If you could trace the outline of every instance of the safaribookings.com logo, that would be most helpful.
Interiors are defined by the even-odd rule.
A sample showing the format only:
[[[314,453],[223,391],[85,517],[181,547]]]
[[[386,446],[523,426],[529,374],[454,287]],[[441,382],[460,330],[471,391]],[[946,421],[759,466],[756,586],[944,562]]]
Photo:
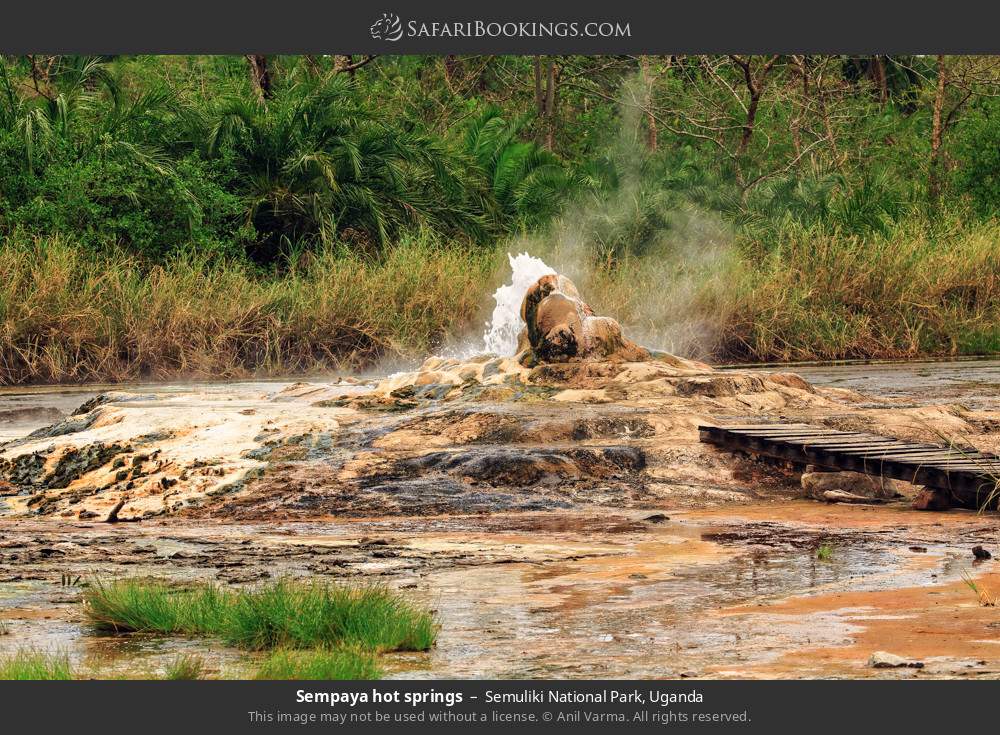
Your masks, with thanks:
[[[372,39],[394,42],[404,37],[413,38],[569,38],[583,37],[604,38],[631,38],[630,23],[621,21],[591,21],[587,22],[567,21],[489,22],[479,20],[471,21],[426,22],[413,20],[403,23],[398,15],[385,12],[370,28]]]

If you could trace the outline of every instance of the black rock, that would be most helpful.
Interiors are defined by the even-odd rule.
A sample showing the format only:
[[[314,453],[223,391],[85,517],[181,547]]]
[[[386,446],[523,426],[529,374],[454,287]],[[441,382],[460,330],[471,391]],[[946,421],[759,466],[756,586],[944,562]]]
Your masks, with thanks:
[[[978,546],[973,547],[972,552],[975,558],[979,560],[984,560],[992,558],[992,554],[981,545],[976,545]]]

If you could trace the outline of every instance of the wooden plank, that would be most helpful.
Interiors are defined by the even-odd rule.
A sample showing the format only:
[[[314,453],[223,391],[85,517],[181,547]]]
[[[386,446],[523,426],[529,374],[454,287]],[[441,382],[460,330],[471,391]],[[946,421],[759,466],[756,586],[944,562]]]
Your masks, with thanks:
[[[957,460],[945,459],[923,460],[891,460],[876,458],[866,458],[865,466],[877,471],[883,466],[887,466],[891,464],[909,467],[914,469],[921,468],[930,468],[960,470],[967,473],[984,475],[995,474],[1000,470],[1000,466],[996,465],[986,466],[980,464],[968,463]]]
[[[839,430],[824,427],[806,426],[782,426],[765,425],[761,426],[748,427],[740,429],[733,429],[729,427],[719,427],[723,430],[738,433],[757,433],[762,432],[785,433],[803,432],[816,433],[837,433]]]
[[[759,432],[747,431],[745,432],[734,432],[733,435],[737,435],[758,438],[790,439],[791,438],[813,438],[817,439],[830,438],[836,438],[844,435],[838,432],[823,433],[802,431],[782,432]]]
[[[986,465],[978,463],[969,463],[958,460],[928,460],[924,461],[916,460],[908,464],[915,467],[931,467],[941,469],[946,469],[956,471],[960,471],[985,477],[992,476],[1000,476],[1000,465]]]
[[[825,469],[852,470],[872,475],[909,481],[946,492],[963,504],[976,508],[994,494],[1000,474],[1000,456],[981,452],[971,448],[908,442],[864,432],[846,432],[800,424],[754,424],[735,426],[699,426],[701,440],[726,448],[743,451],[802,464],[814,464]]]
[[[926,463],[927,466],[952,470],[962,470],[969,473],[978,474],[984,478],[991,477],[1000,477],[1000,464],[987,465],[976,463],[968,463],[957,460],[955,461],[932,462]]]
[[[750,440],[769,441],[780,443],[794,443],[798,445],[807,444],[823,444],[853,442],[870,442],[871,440],[859,437],[816,436],[796,434],[785,437],[765,435],[738,435]]]
[[[869,453],[873,454],[880,453],[887,454],[891,453],[896,454],[917,454],[927,452],[942,452],[941,448],[930,445],[919,445],[910,447],[904,444],[896,443],[896,444],[884,446],[877,445],[872,447],[868,450],[861,448],[854,449],[845,447],[841,451],[851,454],[856,454]],[[957,453],[944,452],[952,456],[963,456]],[[980,455],[985,459],[988,455]]]
[[[897,448],[888,448],[884,449],[874,449],[871,453],[878,453],[888,458],[900,458],[911,457],[915,459],[932,456],[953,458],[962,456],[962,455],[937,448],[921,448],[917,449]]]
[[[894,442],[895,440],[880,438],[858,434],[840,434],[826,436],[792,435],[784,440],[791,441],[810,441],[831,443],[859,442],[878,443]]]
[[[786,432],[812,432],[816,433],[825,432],[833,432],[838,430],[828,427],[804,425],[755,425],[737,428],[725,426],[721,427],[715,427],[721,430],[736,433],[771,432],[783,433]]]
[[[902,446],[911,446],[893,439],[866,434],[839,432],[828,434],[791,433],[784,435],[777,435],[758,433],[750,433],[738,432],[730,436],[742,436],[755,439],[769,439],[777,441],[783,441],[801,443],[809,442],[822,443],[841,443],[852,442],[857,443],[866,442],[874,444],[896,443]]]
[[[802,443],[804,444],[788,445],[802,451],[821,452],[833,452],[850,456],[862,457],[870,455],[874,455],[884,454],[895,451],[902,451],[901,448],[890,445],[883,448],[879,449],[868,444],[861,445],[855,444],[820,444]]]
[[[931,461],[937,459],[962,459],[961,455],[940,450],[921,450],[923,451],[901,452],[894,452],[878,456],[882,459],[908,461]],[[972,461],[971,459],[966,461]]]
[[[838,446],[834,445],[831,449],[848,456],[865,458],[868,457],[885,457],[891,454],[906,452],[905,448],[893,445],[889,445],[882,447],[842,445]]]
[[[755,426],[727,427],[703,426],[699,428],[722,431],[731,433],[735,432],[749,432],[772,431],[800,431],[815,430],[815,427],[802,426],[760,425],[753,425]]]
[[[879,442],[866,439],[847,439],[832,439],[816,441],[800,440],[799,439],[788,441],[797,445],[807,445],[821,447],[828,447],[832,448],[836,447],[862,450],[869,447],[873,451],[896,448],[903,449],[907,446],[902,443],[889,440]]]
[[[845,433],[832,430],[819,431],[806,429],[791,429],[789,430],[745,430],[738,432],[732,432],[746,435],[765,436],[788,436],[792,435],[809,436],[835,436],[842,435]]]

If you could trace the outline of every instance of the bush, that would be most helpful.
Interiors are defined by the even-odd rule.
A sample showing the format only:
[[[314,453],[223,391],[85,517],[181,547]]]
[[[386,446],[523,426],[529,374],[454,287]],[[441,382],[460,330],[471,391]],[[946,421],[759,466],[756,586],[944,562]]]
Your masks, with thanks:
[[[996,216],[1000,200],[1000,101],[991,98],[983,101],[955,132],[954,154],[959,164],[955,168],[953,178],[956,193],[968,195],[978,212],[985,216]]]
[[[379,586],[354,587],[284,580],[250,589],[231,590],[209,585],[200,585],[190,588],[174,588],[162,582],[127,579],[108,582],[96,582],[84,591],[85,614],[98,629],[119,632],[141,632],[217,636],[232,645],[251,650],[260,650],[281,647],[356,646],[371,651],[426,650],[435,643],[437,629],[431,614],[409,603],[396,593]]]
[[[40,171],[9,170],[1,176],[0,187],[5,203],[0,211],[0,227],[10,232],[18,229],[31,233],[63,233],[91,250],[100,251],[110,243],[151,259],[160,260],[176,252],[194,247],[205,252],[220,251],[239,256],[243,240],[254,237],[252,231],[242,228],[242,207],[240,199],[219,186],[212,166],[191,156],[168,166],[153,162],[141,163],[119,152],[110,150],[82,162],[64,154]]]

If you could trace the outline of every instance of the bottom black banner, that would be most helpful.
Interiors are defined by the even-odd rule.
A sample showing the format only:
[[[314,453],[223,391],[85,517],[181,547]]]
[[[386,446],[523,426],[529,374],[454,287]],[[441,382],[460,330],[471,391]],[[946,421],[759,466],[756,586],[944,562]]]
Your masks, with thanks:
[[[882,726],[909,732],[951,731],[992,721],[991,695],[997,693],[996,683],[963,681],[614,681],[400,681],[360,682],[89,682],[0,683],[1,718],[7,732],[24,732],[29,726],[49,733],[62,728],[99,727],[103,733],[166,732],[288,732],[311,728],[349,732],[400,732],[430,728],[463,731],[473,728],[495,731],[606,731],[672,729],[703,732],[738,730],[836,732],[861,725],[867,731]]]

